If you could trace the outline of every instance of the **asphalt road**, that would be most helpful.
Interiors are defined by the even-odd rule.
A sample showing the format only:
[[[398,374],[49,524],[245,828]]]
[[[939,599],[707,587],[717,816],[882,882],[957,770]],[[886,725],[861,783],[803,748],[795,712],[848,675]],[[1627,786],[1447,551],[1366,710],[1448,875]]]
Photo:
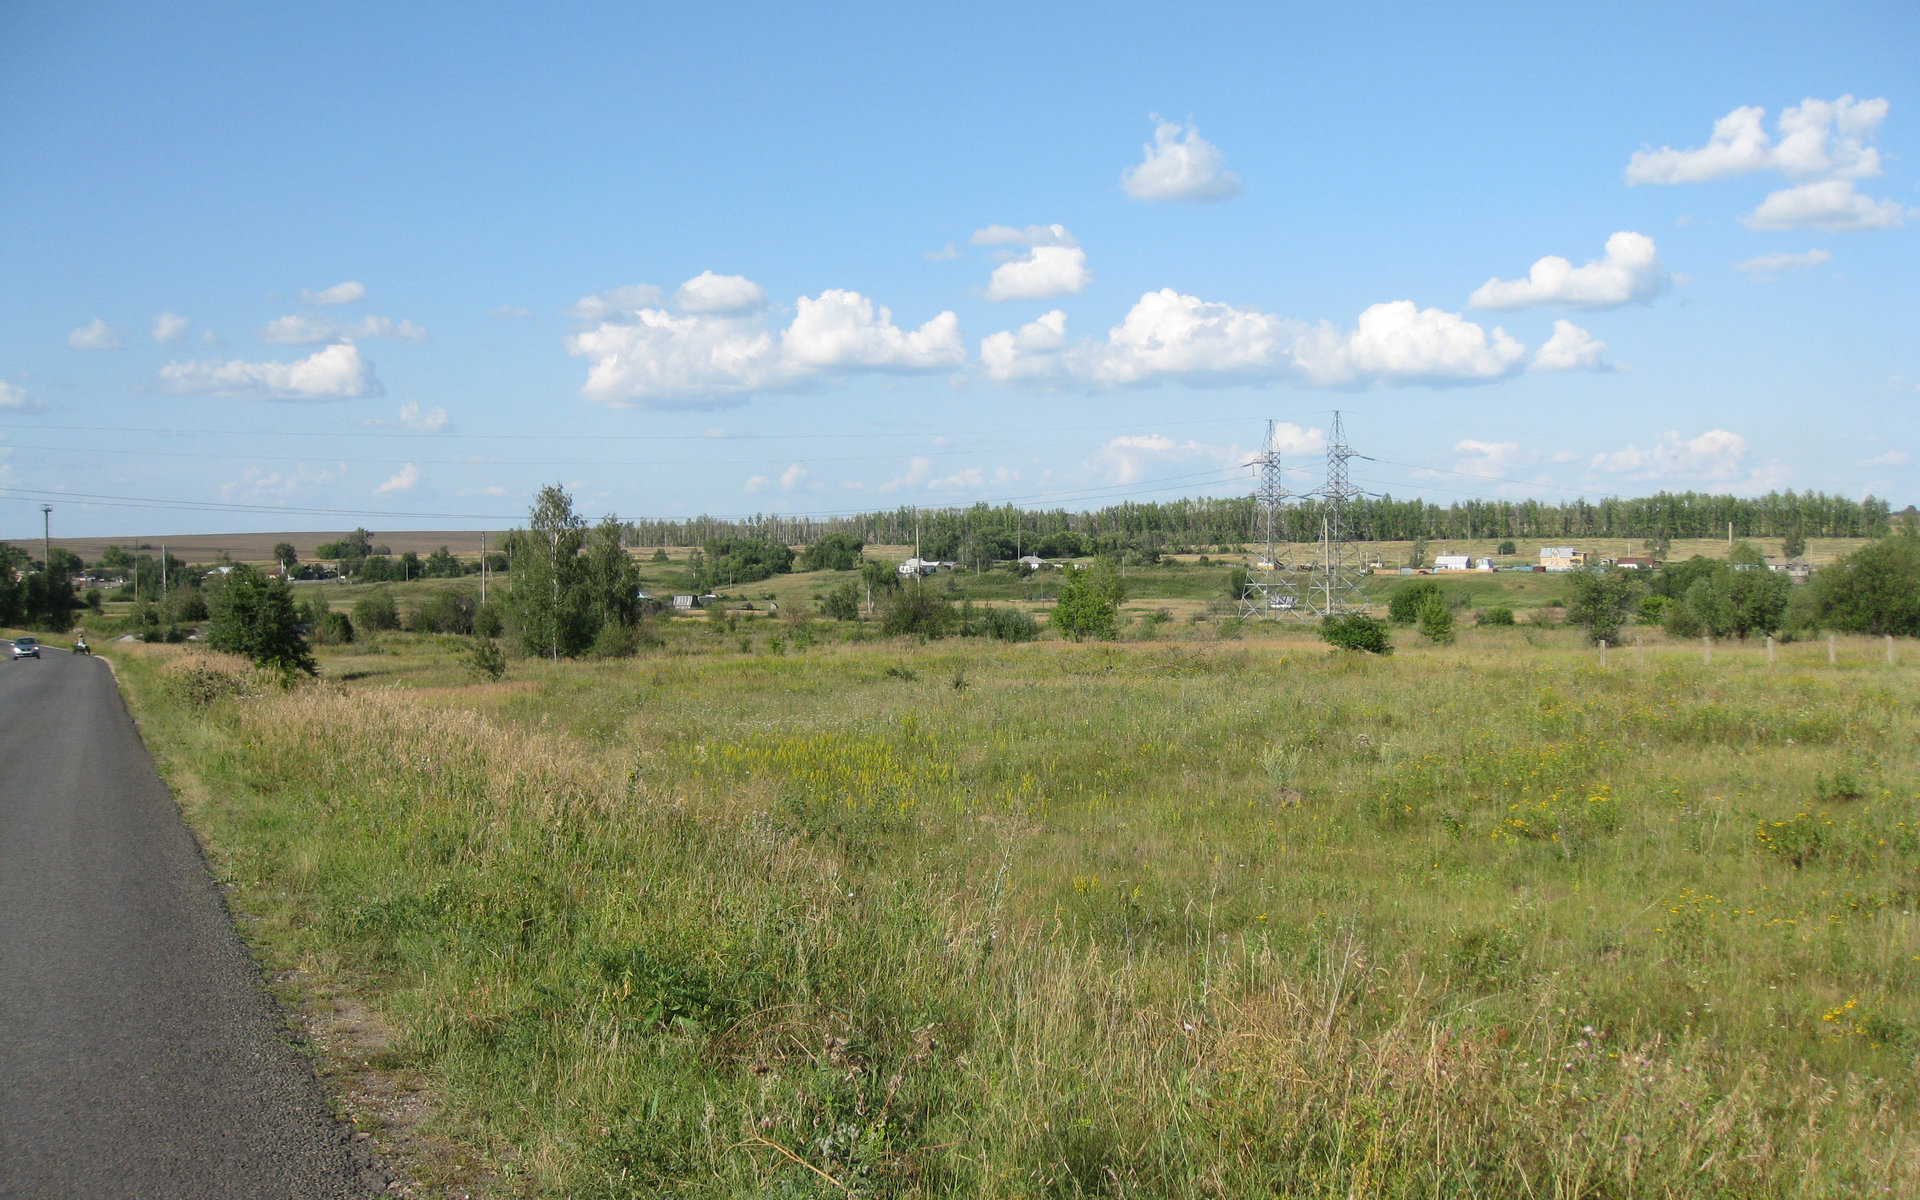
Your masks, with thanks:
[[[217,888],[119,698],[105,663],[49,649],[41,660],[0,658],[0,1197],[356,1198],[385,1190],[388,1177],[331,1113],[309,1064],[286,1038],[285,1024],[235,933]]]

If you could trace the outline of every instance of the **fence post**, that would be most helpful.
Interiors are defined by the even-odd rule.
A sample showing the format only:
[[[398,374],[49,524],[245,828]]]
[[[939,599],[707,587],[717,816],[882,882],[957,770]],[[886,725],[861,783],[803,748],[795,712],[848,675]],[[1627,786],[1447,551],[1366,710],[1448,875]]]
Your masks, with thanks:
[[[1599,648],[1599,659],[1601,668],[1605,668],[1607,661],[1607,657],[1608,643],[1606,639],[1600,639],[1598,644]]]
[[[1707,665],[1711,665],[1712,649],[1712,636],[1710,635],[1703,635],[1702,641],[1703,645],[1703,664]]]
[[[1774,665],[1775,655],[1775,642],[1772,635],[1768,635],[1766,641],[1767,663],[1770,667]]]
[[[1644,665],[1644,647],[1641,635],[1635,634],[1636,665]]]
[[[1836,659],[1835,636],[1830,633],[1827,641],[1828,661],[1830,666],[1836,664]]]
[[[1895,664],[1894,638],[1889,634],[1886,638],[1886,660],[1889,666]]]

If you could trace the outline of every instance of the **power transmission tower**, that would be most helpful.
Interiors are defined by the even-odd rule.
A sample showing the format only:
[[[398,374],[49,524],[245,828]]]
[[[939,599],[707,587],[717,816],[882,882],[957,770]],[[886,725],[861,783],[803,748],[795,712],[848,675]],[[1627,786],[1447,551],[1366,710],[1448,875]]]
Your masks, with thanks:
[[[1264,546],[1259,557],[1252,563],[1240,598],[1239,615],[1243,618],[1277,619],[1300,616],[1299,593],[1292,569],[1280,561],[1280,547],[1277,538],[1281,505],[1295,495],[1285,486],[1276,423],[1269,419],[1264,451],[1251,462],[1259,472],[1254,498],[1262,507]]]
[[[1327,450],[1327,479],[1323,487],[1312,494],[1323,500],[1322,542],[1319,566],[1314,569],[1309,606],[1314,616],[1325,617],[1365,611],[1366,603],[1360,587],[1364,569],[1353,543],[1353,517],[1348,504],[1364,493],[1351,482],[1347,460],[1360,456],[1346,443],[1341,413],[1334,412]]]

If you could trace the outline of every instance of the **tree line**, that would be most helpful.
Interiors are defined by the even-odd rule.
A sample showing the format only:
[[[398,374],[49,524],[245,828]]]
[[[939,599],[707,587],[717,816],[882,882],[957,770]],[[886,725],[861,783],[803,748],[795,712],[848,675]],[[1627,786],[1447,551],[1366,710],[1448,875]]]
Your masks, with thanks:
[[[1251,496],[1122,504],[1084,511],[979,504],[963,508],[900,508],[841,517],[815,518],[760,514],[736,520],[704,516],[681,521],[641,520],[624,523],[629,546],[699,546],[733,537],[805,545],[833,533],[871,543],[920,545],[924,557],[962,561],[971,547],[1012,558],[1015,551],[1057,557],[1185,545],[1216,546],[1251,543],[1262,538],[1264,511]],[[1629,538],[1655,541],[1726,536],[1730,525],[1735,537],[1880,537],[1890,529],[1891,509],[1885,500],[1786,490],[1750,498],[1694,492],[1661,492],[1649,497],[1561,501],[1472,499],[1441,505],[1426,500],[1363,496],[1347,505],[1347,524],[1360,540]],[[1306,499],[1282,509],[1280,536],[1289,543],[1318,541],[1326,505]]]

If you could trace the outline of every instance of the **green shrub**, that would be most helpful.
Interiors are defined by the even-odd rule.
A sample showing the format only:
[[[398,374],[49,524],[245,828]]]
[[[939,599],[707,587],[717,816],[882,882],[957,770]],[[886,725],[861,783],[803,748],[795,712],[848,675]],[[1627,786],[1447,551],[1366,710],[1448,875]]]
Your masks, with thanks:
[[[1409,625],[1416,622],[1423,607],[1430,601],[1443,602],[1442,591],[1438,584],[1431,580],[1421,580],[1402,585],[1395,590],[1389,600],[1389,618],[1394,624]]]
[[[1515,623],[1514,609],[1504,604],[1488,609],[1479,614],[1477,623],[1482,626],[1512,627]]]
[[[506,656],[496,641],[485,637],[474,637],[465,656],[465,664],[470,670],[491,680],[499,680],[507,670]]]
[[[979,633],[997,640],[1012,642],[1031,642],[1039,636],[1039,623],[1027,612],[1010,607],[1004,608],[991,607],[984,610],[977,620],[976,625]]]
[[[373,631],[390,631],[399,628],[400,618],[397,606],[391,594],[383,589],[366,594],[357,601],[352,612],[352,620],[357,628]]]
[[[1420,634],[1434,644],[1451,644],[1455,639],[1453,614],[1439,595],[1435,594],[1422,605],[1418,614],[1418,625]]]
[[[1322,625],[1322,638],[1338,648],[1377,654],[1390,654],[1392,649],[1387,624],[1362,613],[1350,613],[1343,616],[1324,618]]]

